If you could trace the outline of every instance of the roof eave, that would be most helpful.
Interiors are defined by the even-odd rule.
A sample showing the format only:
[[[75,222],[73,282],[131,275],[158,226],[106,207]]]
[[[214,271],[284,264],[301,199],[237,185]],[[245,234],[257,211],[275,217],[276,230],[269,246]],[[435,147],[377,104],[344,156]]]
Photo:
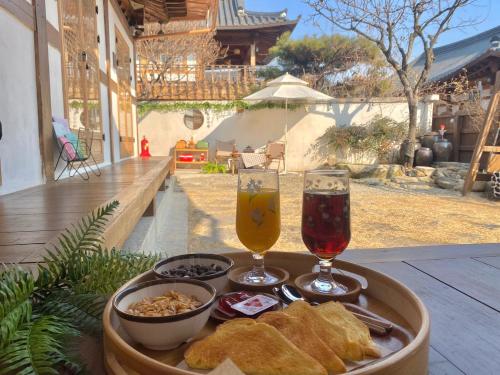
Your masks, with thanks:
[[[466,70],[472,66],[479,63],[484,60],[491,57],[495,57],[500,59],[500,51],[492,50],[490,49],[485,52],[479,56],[471,60],[465,64],[461,67],[451,72],[449,72],[444,75],[439,75],[428,81],[433,82],[446,81],[452,78],[458,74],[465,69]]]
[[[240,26],[236,25],[232,26],[218,26],[216,27],[216,31],[229,30],[250,30],[270,28],[275,28],[284,27],[290,29],[290,32],[294,30],[298,22],[298,18],[297,20],[291,20],[293,21],[274,23],[270,24],[248,25]]]

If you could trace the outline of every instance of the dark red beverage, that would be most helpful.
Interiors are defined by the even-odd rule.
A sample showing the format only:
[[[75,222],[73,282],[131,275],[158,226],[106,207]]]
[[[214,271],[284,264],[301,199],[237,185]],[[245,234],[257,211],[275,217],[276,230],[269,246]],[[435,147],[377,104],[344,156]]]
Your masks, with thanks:
[[[321,259],[330,260],[344,251],[348,244],[351,236],[350,227],[350,218],[349,195],[347,192],[342,192],[320,191],[304,191],[303,196],[302,225],[302,238],[304,243],[311,252]]]

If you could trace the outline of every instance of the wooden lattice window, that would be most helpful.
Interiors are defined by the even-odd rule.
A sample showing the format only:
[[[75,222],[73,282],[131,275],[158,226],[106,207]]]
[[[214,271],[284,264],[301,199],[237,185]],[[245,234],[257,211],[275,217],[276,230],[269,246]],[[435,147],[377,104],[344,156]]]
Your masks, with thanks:
[[[133,156],[134,152],[134,145],[135,139],[133,133],[132,100],[131,91],[131,62],[130,49],[125,40],[117,28],[115,29],[116,41],[116,57],[115,63],[117,75],[118,87],[118,101],[120,145],[120,157],[126,157]]]
[[[69,121],[70,127],[86,139],[87,143],[92,145],[92,152],[97,162],[103,161],[103,138],[100,93],[100,78],[97,30],[96,7],[95,0],[62,0],[60,4],[61,24],[63,28],[63,50],[66,115]]]

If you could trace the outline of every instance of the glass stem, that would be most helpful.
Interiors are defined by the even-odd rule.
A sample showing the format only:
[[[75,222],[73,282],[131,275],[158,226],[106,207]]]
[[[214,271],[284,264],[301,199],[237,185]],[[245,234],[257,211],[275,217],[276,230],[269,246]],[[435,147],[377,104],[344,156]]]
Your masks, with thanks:
[[[331,273],[332,264],[332,260],[320,260],[319,263],[320,269],[319,274],[317,278],[320,282],[335,284],[333,277]]]
[[[264,256],[260,254],[252,253],[253,259],[254,259],[254,263],[252,271],[253,276],[256,277],[260,277],[264,278],[265,276],[264,261]]]

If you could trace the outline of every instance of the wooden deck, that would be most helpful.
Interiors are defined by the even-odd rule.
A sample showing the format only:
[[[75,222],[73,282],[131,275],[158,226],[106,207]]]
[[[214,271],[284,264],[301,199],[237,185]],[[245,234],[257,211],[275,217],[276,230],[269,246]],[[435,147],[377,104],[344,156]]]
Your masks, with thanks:
[[[340,259],[359,263],[392,276],[407,285],[423,300],[431,315],[431,341],[429,374],[436,375],[472,374],[477,375],[500,374],[500,244],[430,246],[410,248],[361,250],[346,251]]]
[[[146,160],[134,158],[103,168],[101,177],[97,177],[92,174],[89,181],[84,181],[77,176],[53,183],[38,186],[0,197],[0,263],[14,263],[28,264],[42,260],[45,245],[55,240],[58,234],[92,210],[112,200],[118,200],[120,205],[108,224],[105,233],[105,242],[108,247],[119,246],[125,241],[137,222],[150,205],[158,190],[164,187],[164,182],[169,172],[169,158],[153,158]]]

